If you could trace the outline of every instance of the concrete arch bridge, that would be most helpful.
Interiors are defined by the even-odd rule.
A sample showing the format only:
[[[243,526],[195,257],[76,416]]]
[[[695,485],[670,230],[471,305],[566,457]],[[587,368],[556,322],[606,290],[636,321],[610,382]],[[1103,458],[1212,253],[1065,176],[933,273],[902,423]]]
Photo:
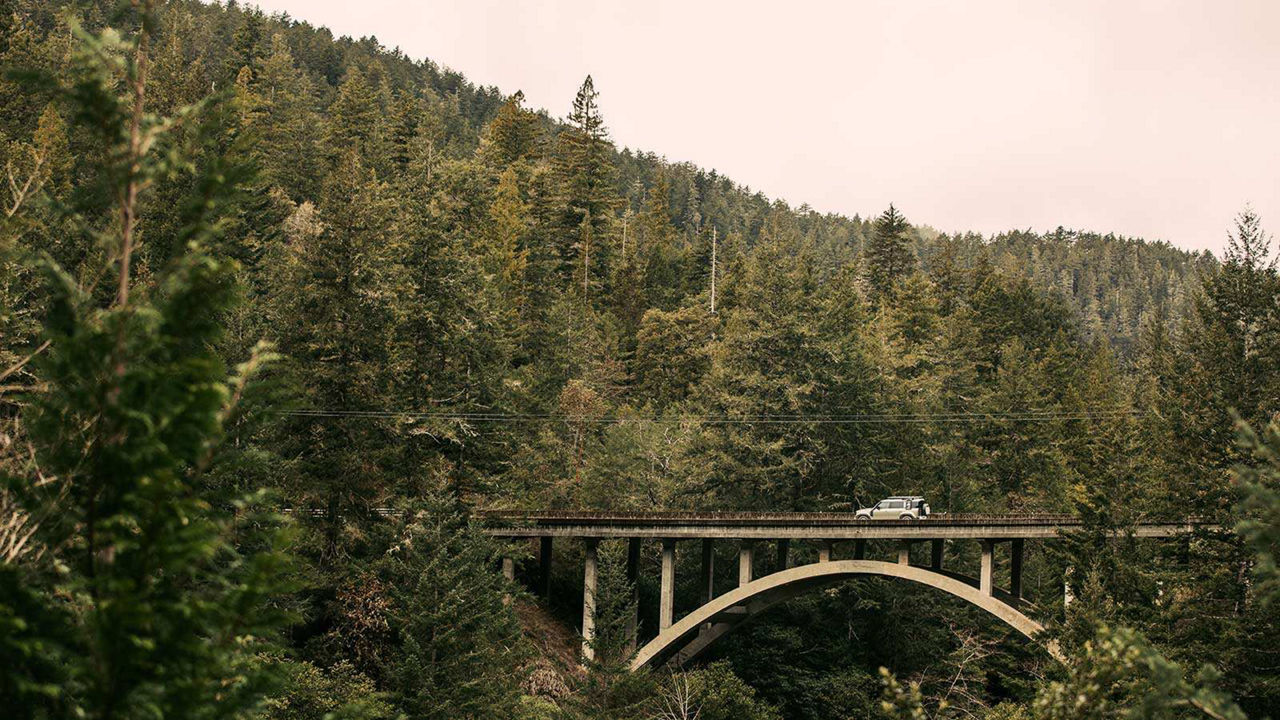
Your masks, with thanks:
[[[548,593],[554,538],[569,538],[584,544],[582,636],[584,657],[592,658],[599,540],[615,539],[628,541],[627,574],[633,585],[638,576],[641,544],[647,541],[661,543],[658,634],[635,651],[631,670],[690,660],[744,622],[785,601],[862,575],[894,578],[934,588],[977,606],[1033,641],[1044,628],[1028,615],[1022,587],[1024,547],[1027,540],[1049,540],[1081,527],[1079,519],[1064,515],[935,515],[923,521],[893,520],[859,521],[844,513],[645,513],[489,511],[483,515],[489,535],[510,540],[539,539],[538,591]],[[698,543],[701,555],[699,605],[677,620],[675,616],[675,578],[677,543]],[[715,544],[719,541],[738,545],[738,584],[720,595],[715,588]],[[978,578],[952,572],[944,563],[947,543],[976,542],[982,547]],[[1201,524],[1193,520],[1174,522],[1142,522],[1129,531],[1137,538],[1165,538],[1186,534]],[[763,542],[773,542],[777,556],[773,572],[754,577],[756,548]],[[790,547],[795,541],[817,545],[817,562],[794,565]],[[888,541],[897,551],[889,560],[867,559],[867,541]],[[1008,554],[1008,585],[997,589],[995,574],[997,547]],[[912,564],[912,545],[927,543],[930,549],[928,564]],[[852,558],[836,559],[837,542],[852,542]],[[503,560],[503,572],[514,580],[516,562],[510,556]],[[1049,643],[1044,648],[1057,658],[1057,647]]]

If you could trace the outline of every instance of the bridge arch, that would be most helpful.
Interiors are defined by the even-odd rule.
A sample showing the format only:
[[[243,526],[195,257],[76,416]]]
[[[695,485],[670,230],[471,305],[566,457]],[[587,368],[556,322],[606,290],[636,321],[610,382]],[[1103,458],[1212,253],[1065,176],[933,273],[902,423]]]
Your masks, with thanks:
[[[804,565],[772,573],[738,587],[709,601],[669,627],[638,650],[631,663],[632,671],[652,666],[670,658],[682,663],[694,657],[742,622],[777,604],[797,596],[859,576],[873,575],[902,579],[939,589],[986,611],[1032,640],[1044,627],[1011,605],[959,579],[929,569],[897,563],[865,560],[837,560]],[[1055,642],[1045,647],[1054,658],[1061,658]]]

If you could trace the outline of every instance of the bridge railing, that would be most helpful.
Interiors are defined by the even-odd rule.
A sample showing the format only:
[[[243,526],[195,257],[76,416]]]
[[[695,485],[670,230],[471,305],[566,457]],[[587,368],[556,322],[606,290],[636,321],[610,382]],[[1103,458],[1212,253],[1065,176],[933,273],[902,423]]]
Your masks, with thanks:
[[[810,512],[765,512],[743,511],[717,512],[685,511],[652,512],[638,511],[556,511],[484,510],[476,513],[477,518],[494,525],[529,523],[540,524],[585,524],[619,526],[623,525],[666,524],[728,526],[741,525],[773,525],[840,526],[867,522],[892,525],[914,523],[961,525],[1008,525],[1081,524],[1081,520],[1073,515],[1062,513],[953,514],[935,513],[920,521],[891,519],[858,520],[854,513]]]

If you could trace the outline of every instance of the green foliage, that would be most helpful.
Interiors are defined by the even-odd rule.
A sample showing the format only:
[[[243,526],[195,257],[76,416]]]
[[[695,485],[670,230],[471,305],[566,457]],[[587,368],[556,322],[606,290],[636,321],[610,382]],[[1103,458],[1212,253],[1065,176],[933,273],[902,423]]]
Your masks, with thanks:
[[[19,567],[3,564],[0,568],[0,656],[6,659],[6,669],[0,676],[0,700],[9,708],[27,708],[30,717],[57,716],[65,713],[68,705],[64,690],[69,675],[64,665],[67,652],[73,641],[71,631],[72,619],[64,608],[52,603],[48,594],[41,588],[36,587]]]
[[[388,631],[397,640],[384,673],[400,708],[415,718],[501,717],[514,715],[520,703],[520,672],[526,656],[519,626],[507,600],[513,590],[493,568],[499,557],[499,547],[469,524],[460,507],[446,499],[429,497],[404,509],[403,520],[394,524],[392,543],[373,569],[382,584],[389,589]]]
[[[663,720],[778,720],[782,717],[777,709],[759,700],[754,689],[742,681],[726,663],[718,662],[696,670],[670,675],[659,689],[653,704],[657,707],[650,717]]]
[[[626,548],[621,544],[609,543],[600,547],[594,612],[595,626],[591,647],[595,656],[589,663],[589,672],[586,686],[583,691],[583,700],[592,714],[608,717],[612,714],[624,714],[633,709],[638,699],[643,699],[645,695],[636,692],[638,685],[630,676],[629,664],[638,638],[634,620],[638,609],[634,586],[626,578]]]
[[[357,671],[349,662],[340,661],[330,668],[321,668],[307,662],[285,663],[284,691],[270,698],[264,705],[262,716],[265,720],[343,720],[359,718],[363,720],[391,719],[396,717],[394,710],[383,694],[379,692],[372,680]],[[277,663],[281,661],[276,658],[264,658],[264,662]]]
[[[1152,648],[1141,634],[1125,629],[1112,630],[1102,625],[1095,639],[1085,644],[1079,657],[1069,665],[1066,679],[1049,683],[1038,695],[1033,705],[1032,717],[1045,720],[1088,720],[1110,718],[1136,718],[1151,719],[1185,717],[1188,710],[1198,711],[1199,716],[1229,720],[1243,720],[1245,714],[1231,702],[1230,697],[1213,687],[1219,678],[1210,668],[1203,669],[1192,682],[1185,679],[1185,671]]]
[[[568,121],[569,125],[559,135],[559,150],[555,156],[557,176],[561,186],[562,217],[560,221],[561,255],[565,273],[574,287],[581,288],[584,297],[588,296],[602,268],[607,268],[607,235],[611,228],[612,213],[616,203],[614,185],[615,170],[610,159],[611,147],[597,101],[599,93],[595,90],[592,78],[588,76],[578,90]]]
[[[277,517],[261,511],[262,493],[239,497],[226,507],[212,507],[202,480],[246,382],[270,353],[260,352],[230,374],[212,349],[232,295],[234,266],[204,254],[219,228],[207,214],[195,213],[181,232],[190,250],[136,289],[130,265],[140,193],[188,162],[178,151],[160,153],[171,125],[144,112],[147,54],[154,18],[143,5],[137,33],[126,39],[110,30],[96,36],[81,32],[68,83],[62,89],[74,119],[98,143],[98,178],[119,223],[98,233],[98,241],[112,248],[112,263],[100,271],[118,276],[112,301],[105,304],[46,254],[41,262],[51,285],[43,334],[49,345],[31,362],[44,387],[33,391],[22,420],[33,451],[27,463],[7,469],[9,488],[33,522],[43,558],[4,569],[5,647],[40,657],[2,684],[32,715],[92,717],[245,717],[254,710],[274,676],[273,667],[251,664],[252,654],[271,645],[285,617],[271,601],[287,587],[289,560]],[[205,207],[216,206],[231,190],[217,181],[206,184]],[[74,208],[85,227],[96,223],[92,199]],[[182,116],[195,120],[200,110],[191,107]],[[116,95],[117,82],[133,91]]]
[[[611,145],[593,80],[583,82],[565,124],[435,64],[251,7],[177,0],[158,6],[140,35],[106,28],[134,17],[109,0],[80,3],[11,0],[0,14],[0,64],[33,69],[41,84],[0,81],[0,162],[14,179],[0,193],[0,472],[15,479],[0,505],[0,646],[20,670],[0,673],[5,701],[46,714],[97,713],[105,696],[179,715],[249,715],[273,674],[285,683],[261,711],[279,717],[646,717],[672,692],[703,717],[872,717],[881,699],[872,669],[885,664],[911,683],[890,687],[891,713],[1027,718],[1045,658],[1022,650],[969,608],[887,582],[862,581],[790,601],[718,645],[720,662],[668,678],[624,671],[633,589],[641,596],[641,641],[651,632],[649,571],[630,588],[614,546],[602,546],[596,663],[585,670],[547,627],[577,622],[579,569],[558,561],[550,620],[526,626],[558,691],[534,696],[527,644],[496,569],[496,549],[466,519],[473,507],[847,510],[893,493],[925,493],[940,512],[1060,511],[1082,513],[1087,527],[1056,547],[1029,546],[1025,587],[1065,651],[1085,657],[1058,680],[1065,694],[1089,678],[1114,678],[1125,693],[1097,696],[1125,713],[1146,707],[1146,691],[1208,692],[1171,670],[1211,662],[1250,715],[1269,713],[1280,697],[1270,658],[1277,641],[1274,432],[1233,445],[1233,412],[1260,429],[1280,410],[1279,292],[1269,238],[1251,211],[1240,217],[1224,262],[1140,240],[1078,231],[942,236],[891,208],[875,220],[825,214],[772,201],[714,172]],[[1241,520],[1240,535],[1207,531],[1169,545],[1111,539],[1136,517],[1191,513]],[[1096,637],[1099,621],[1140,630],[1167,660]],[[270,499],[296,512],[297,540],[257,510]],[[977,549],[957,544],[947,563],[971,573]],[[283,647],[272,648],[282,613],[293,618]],[[279,580],[293,572],[306,587],[280,593]],[[98,33],[72,43],[75,17]],[[693,583],[680,581],[679,606],[694,602]],[[133,84],[146,71],[141,114]],[[1077,601],[1059,604],[1064,576]],[[216,684],[224,703],[202,704]],[[247,382],[265,364],[268,383]]]
[[[544,132],[537,115],[523,107],[524,97],[523,92],[517,91],[500,107],[496,116],[488,126],[481,142],[481,156],[501,167],[523,160],[538,160],[543,150]]]
[[[894,720],[924,720],[930,716],[925,711],[919,684],[912,683],[905,686],[885,668],[881,668],[880,672],[884,687],[881,708],[885,716]],[[939,708],[939,712],[945,711],[945,706]]]
[[[873,224],[873,234],[867,245],[864,261],[864,271],[873,296],[877,298],[890,294],[895,283],[915,269],[917,263],[909,235],[911,228],[903,215],[892,205]]]
[[[1244,499],[1239,506],[1243,517],[1236,529],[1254,554],[1256,559],[1253,569],[1257,584],[1253,589],[1258,599],[1264,607],[1273,608],[1280,602],[1280,567],[1277,563],[1280,556],[1280,427],[1273,422],[1260,437],[1247,424],[1242,426],[1242,443],[1253,456],[1253,461],[1239,466],[1234,473],[1244,492]]]

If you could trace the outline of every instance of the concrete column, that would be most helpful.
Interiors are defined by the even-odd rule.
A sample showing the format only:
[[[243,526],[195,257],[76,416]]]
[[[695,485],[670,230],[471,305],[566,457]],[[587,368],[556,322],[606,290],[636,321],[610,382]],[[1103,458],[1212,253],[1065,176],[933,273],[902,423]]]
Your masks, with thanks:
[[[865,559],[866,549],[866,540],[859,539],[854,542],[854,560],[861,560]]]
[[[671,539],[662,540],[661,563],[660,604],[659,632],[664,631],[672,625],[674,612],[675,568],[675,541]]]
[[[777,557],[775,571],[787,570],[790,566],[790,541],[787,539],[779,539],[776,547]]]
[[[993,570],[994,560],[993,556],[994,544],[991,540],[981,540],[982,551],[979,583],[980,581],[980,592],[985,595],[992,595],[993,591]]]
[[[544,598],[548,598],[550,591],[553,545],[551,537],[540,537],[539,570],[537,591]]]
[[[639,599],[639,586],[638,579],[641,544],[640,538],[630,538],[628,542],[628,549],[626,565],[626,577],[631,590],[632,609],[627,619],[626,631],[628,640],[629,654],[633,654],[637,646]]]
[[[753,574],[754,552],[754,544],[750,541],[742,541],[739,552],[739,586],[745,585],[751,582]]]
[[[1074,595],[1072,591],[1071,583],[1070,579],[1073,573],[1073,567],[1069,566],[1065,569],[1065,571],[1063,582],[1064,600],[1064,609],[1072,604],[1074,600]]]
[[[821,563],[830,562],[833,556],[834,542],[830,540],[822,540],[818,549],[818,562]]]
[[[910,565],[910,552],[911,542],[903,540],[898,542],[897,563],[903,565]]]
[[[514,582],[515,574],[515,565],[514,558],[509,556],[503,556],[501,562],[503,577],[510,583]],[[509,605],[512,601],[512,597],[510,593],[505,593],[503,598],[504,604]]]
[[[586,539],[584,543],[584,581],[582,627],[582,635],[583,639],[582,654],[585,661],[590,661],[594,659],[594,616],[595,612],[598,570],[598,544],[596,539]]]
[[[715,573],[713,540],[705,537],[702,541],[701,554],[701,566],[702,598],[704,602],[709,602],[715,598],[714,583]]]
[[[944,540],[939,539],[931,540],[931,556],[930,567],[937,572],[943,570]]]
[[[1010,583],[1010,593],[1015,598],[1022,598],[1022,590],[1024,547],[1024,540],[1020,538],[1011,540],[1010,549],[1010,572],[1011,576]]]

